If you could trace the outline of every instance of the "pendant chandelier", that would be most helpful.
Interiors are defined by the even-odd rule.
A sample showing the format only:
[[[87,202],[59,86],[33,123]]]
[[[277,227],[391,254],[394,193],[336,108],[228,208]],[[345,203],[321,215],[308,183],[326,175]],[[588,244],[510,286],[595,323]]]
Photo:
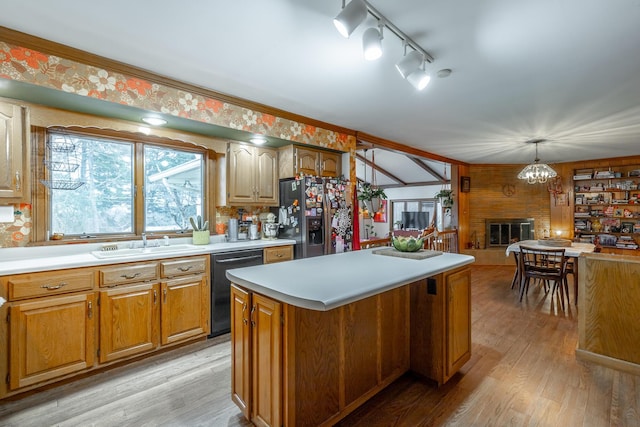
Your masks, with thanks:
[[[536,154],[534,162],[525,167],[517,176],[518,179],[527,180],[528,184],[546,183],[549,178],[553,178],[557,176],[557,173],[551,167],[544,163],[539,163],[538,152],[538,143],[546,141],[543,139],[533,139],[525,142],[535,144],[536,150]]]

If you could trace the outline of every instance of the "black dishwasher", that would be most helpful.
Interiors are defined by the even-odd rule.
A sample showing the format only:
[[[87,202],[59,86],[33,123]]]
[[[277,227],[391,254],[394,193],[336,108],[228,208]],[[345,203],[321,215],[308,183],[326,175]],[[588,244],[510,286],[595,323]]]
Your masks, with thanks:
[[[217,336],[229,332],[231,323],[230,314],[231,303],[230,298],[230,282],[226,277],[226,271],[231,269],[259,265],[263,264],[263,249],[252,249],[211,254],[211,264],[212,268],[211,281],[211,333],[209,337]]]

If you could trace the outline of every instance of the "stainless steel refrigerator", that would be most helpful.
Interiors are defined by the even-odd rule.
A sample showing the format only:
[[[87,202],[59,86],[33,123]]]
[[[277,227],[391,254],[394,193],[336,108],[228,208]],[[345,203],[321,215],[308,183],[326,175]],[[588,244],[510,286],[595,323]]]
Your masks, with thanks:
[[[286,179],[280,181],[280,207],[278,215],[278,221],[280,225],[279,238],[295,239],[294,255],[296,259],[323,255],[351,250],[352,229],[351,206],[348,202],[349,182],[338,178],[321,178],[308,176],[300,179]]]

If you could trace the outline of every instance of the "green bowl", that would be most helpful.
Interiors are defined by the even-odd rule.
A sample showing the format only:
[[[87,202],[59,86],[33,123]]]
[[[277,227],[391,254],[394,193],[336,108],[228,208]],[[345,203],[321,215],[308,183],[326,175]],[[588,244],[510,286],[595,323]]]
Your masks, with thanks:
[[[408,237],[404,236],[392,236],[392,244],[395,249],[402,252],[414,252],[418,251],[423,248],[424,242],[422,238],[417,238],[412,236]]]

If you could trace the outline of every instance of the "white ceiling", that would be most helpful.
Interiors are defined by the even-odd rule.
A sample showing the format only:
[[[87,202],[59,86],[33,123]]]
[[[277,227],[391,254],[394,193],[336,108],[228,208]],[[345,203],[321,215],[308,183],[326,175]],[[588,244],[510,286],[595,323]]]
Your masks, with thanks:
[[[436,59],[428,68],[433,77],[429,86],[420,93],[400,77],[393,65],[402,55],[402,42],[386,30],[383,57],[374,63],[363,60],[360,40],[366,25],[361,25],[349,39],[341,38],[331,21],[341,8],[341,0],[235,0],[142,1],[120,0],[98,3],[81,0],[16,0],[0,14],[1,25],[156,72],[180,80],[469,163],[529,163],[534,158],[534,146],[523,142],[534,137],[549,140],[539,146],[541,160],[550,163],[640,154],[640,0],[370,0],[371,4]],[[447,67],[453,71],[448,78],[435,78],[436,71]]]

